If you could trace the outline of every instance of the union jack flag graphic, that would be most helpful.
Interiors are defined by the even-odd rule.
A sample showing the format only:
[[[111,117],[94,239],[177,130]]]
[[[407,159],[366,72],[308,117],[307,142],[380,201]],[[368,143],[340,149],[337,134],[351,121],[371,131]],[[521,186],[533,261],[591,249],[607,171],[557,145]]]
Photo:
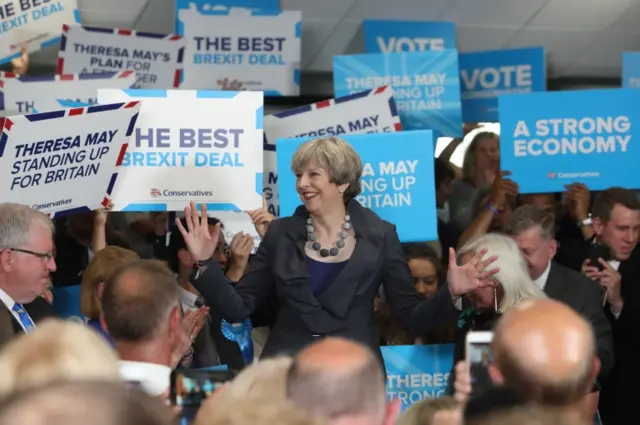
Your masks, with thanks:
[[[156,197],[158,197],[162,195],[162,192],[159,190],[155,188],[154,188],[150,190],[150,195],[155,198]]]

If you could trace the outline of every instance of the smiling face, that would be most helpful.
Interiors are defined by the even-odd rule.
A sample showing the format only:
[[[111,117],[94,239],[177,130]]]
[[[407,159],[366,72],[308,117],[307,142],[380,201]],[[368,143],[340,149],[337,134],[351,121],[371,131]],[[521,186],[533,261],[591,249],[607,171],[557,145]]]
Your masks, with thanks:
[[[317,214],[331,209],[340,204],[344,204],[344,192],[347,188],[348,184],[337,185],[331,181],[331,177],[328,170],[312,161],[295,171],[296,179],[296,189],[305,207],[309,213]]]

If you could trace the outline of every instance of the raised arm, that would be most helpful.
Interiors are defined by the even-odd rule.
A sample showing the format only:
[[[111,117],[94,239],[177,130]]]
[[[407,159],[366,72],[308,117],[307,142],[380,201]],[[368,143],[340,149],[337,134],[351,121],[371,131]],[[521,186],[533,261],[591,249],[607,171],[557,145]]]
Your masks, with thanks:
[[[202,204],[200,218],[193,201],[185,210],[187,229],[183,227],[178,219],[176,225],[183,236],[188,250],[197,262],[198,270],[192,282],[194,286],[206,300],[208,305],[219,311],[224,319],[232,323],[240,322],[248,318],[266,297],[273,284],[269,258],[270,247],[274,244],[274,240],[278,225],[277,220],[272,223],[255,256],[252,260],[249,270],[234,287],[218,265],[212,258],[220,233],[219,223],[213,233],[208,229],[206,206]]]
[[[384,288],[387,299],[392,310],[408,328],[417,334],[432,330],[449,322],[457,317],[459,313],[452,302],[452,297],[460,296],[480,287],[494,285],[488,278],[498,272],[497,268],[485,271],[498,257],[493,256],[484,261],[480,261],[487,251],[482,249],[469,263],[459,267],[456,262],[454,249],[449,250],[450,259],[447,280],[433,298],[423,300],[418,294],[415,289],[410,271],[395,229],[391,229],[386,235],[385,248],[385,261]]]

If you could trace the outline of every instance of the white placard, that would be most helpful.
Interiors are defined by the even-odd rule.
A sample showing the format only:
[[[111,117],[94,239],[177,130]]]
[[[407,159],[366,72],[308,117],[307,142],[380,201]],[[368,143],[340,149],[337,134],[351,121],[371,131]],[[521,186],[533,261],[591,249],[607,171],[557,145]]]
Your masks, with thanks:
[[[390,87],[386,86],[369,91],[363,92],[340,98],[327,100],[266,116],[264,122],[265,130],[264,177],[264,189],[271,214],[279,216],[279,204],[277,190],[277,172],[275,148],[275,141],[281,138],[304,137],[324,137],[339,136],[344,134],[388,132],[402,131],[402,129],[393,98],[393,92]]]
[[[117,29],[87,26],[69,26],[65,25],[60,45],[57,74],[79,74],[131,70],[136,72],[136,88],[161,89],[176,88],[180,85],[185,40],[180,36],[148,33],[126,29]]]
[[[186,89],[248,90],[263,91],[266,96],[298,96],[300,92],[301,25],[302,19],[301,12],[291,11],[255,11],[236,8],[225,10],[220,10],[188,0],[177,0],[176,5],[176,33],[185,36],[187,43],[184,64],[184,77],[181,88]]]
[[[256,252],[261,240],[248,214],[245,212],[218,211],[208,213],[209,216],[219,219],[222,223],[224,227],[222,232],[224,236],[226,243],[230,245],[232,240],[236,234],[242,232],[251,235],[254,241],[254,246],[252,253]]]
[[[48,213],[69,213],[96,209],[107,203],[117,178],[117,171],[126,150],[129,137],[133,131],[140,107],[139,101],[63,110],[45,113],[6,117],[2,119],[0,142],[0,169],[4,177],[0,179],[0,198],[5,202],[18,202]]]
[[[143,105],[131,143],[123,161],[122,177],[114,190],[114,202],[118,211],[181,211],[189,201],[205,203],[210,211],[247,211],[260,208],[262,204],[263,134],[263,95],[259,92],[226,92],[173,90],[98,90],[98,103],[126,102],[140,99]]]
[[[124,71],[120,72],[109,72],[98,74],[37,76],[21,76],[11,73],[0,73],[0,110],[6,110],[8,114],[22,114],[48,112],[70,107],[80,107],[97,104],[97,89],[102,88],[113,88],[117,89],[128,88],[135,84],[135,74],[131,71]]]
[[[21,56],[21,43],[27,43],[28,51],[34,52],[50,45],[58,44],[60,39],[60,29],[65,24],[71,24],[80,23],[80,14],[78,10],[76,0],[2,0],[0,4],[0,63],[5,63],[12,59]]]

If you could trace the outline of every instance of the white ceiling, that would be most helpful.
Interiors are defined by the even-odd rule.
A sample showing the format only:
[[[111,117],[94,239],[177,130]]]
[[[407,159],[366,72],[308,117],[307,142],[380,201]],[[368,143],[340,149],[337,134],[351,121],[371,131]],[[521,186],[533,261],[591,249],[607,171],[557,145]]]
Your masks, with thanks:
[[[454,21],[457,25],[458,44],[461,51],[475,51],[530,46],[546,46],[548,54],[549,77],[608,77],[619,78],[621,73],[621,55],[623,51],[640,50],[640,0],[351,0],[281,0],[281,8],[303,11],[303,71],[330,72],[333,55],[362,52],[363,44],[361,26],[363,18]],[[173,28],[174,0],[78,0],[84,24],[129,28],[155,32],[171,32]],[[53,65],[57,52],[54,48],[34,55],[33,63]]]

